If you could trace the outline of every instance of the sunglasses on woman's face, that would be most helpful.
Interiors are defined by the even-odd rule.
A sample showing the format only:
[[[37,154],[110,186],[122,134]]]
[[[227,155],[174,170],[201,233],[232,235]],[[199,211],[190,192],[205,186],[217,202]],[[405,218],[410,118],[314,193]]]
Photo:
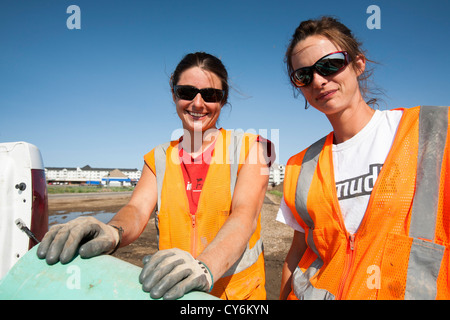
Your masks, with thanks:
[[[313,78],[314,71],[317,71],[320,75],[325,76],[331,75],[339,71],[349,64],[350,60],[347,51],[338,51],[326,55],[317,61],[314,65],[307,67],[300,68],[291,73],[291,80],[294,85],[298,87],[306,86],[312,82]]]
[[[209,88],[199,89],[195,87],[187,85],[174,85],[173,88],[175,96],[183,100],[188,100],[190,101],[194,99],[199,92],[205,102],[221,102],[225,94],[226,91],[214,88]]]

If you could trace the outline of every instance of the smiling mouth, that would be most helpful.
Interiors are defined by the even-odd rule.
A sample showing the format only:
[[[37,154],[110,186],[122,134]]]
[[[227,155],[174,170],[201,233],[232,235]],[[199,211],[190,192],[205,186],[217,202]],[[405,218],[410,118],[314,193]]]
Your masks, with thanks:
[[[186,111],[188,114],[195,118],[198,118],[199,119],[207,115],[209,113],[199,113],[188,111]]]
[[[331,90],[324,92],[320,94],[316,97],[316,100],[320,100],[325,99],[329,97],[337,91],[338,90]]]

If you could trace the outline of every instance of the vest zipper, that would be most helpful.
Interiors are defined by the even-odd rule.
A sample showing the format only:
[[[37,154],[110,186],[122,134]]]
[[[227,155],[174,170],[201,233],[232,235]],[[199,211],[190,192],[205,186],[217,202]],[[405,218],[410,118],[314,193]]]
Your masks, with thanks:
[[[338,290],[337,299],[341,300],[344,294],[344,290],[346,289],[346,284],[354,258],[355,246],[355,234],[349,234],[348,241],[347,251],[347,255],[345,261],[343,276]]]
[[[196,217],[195,213],[194,215],[189,213],[191,220],[192,233],[191,234],[191,249],[192,255],[195,259],[197,255],[196,248],[196,235],[197,231],[196,226]]]

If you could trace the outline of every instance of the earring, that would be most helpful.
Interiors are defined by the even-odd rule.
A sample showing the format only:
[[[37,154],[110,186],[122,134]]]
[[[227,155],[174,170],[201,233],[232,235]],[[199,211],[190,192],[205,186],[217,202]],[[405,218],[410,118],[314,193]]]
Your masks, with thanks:
[[[305,97],[305,110],[309,108],[308,102]]]

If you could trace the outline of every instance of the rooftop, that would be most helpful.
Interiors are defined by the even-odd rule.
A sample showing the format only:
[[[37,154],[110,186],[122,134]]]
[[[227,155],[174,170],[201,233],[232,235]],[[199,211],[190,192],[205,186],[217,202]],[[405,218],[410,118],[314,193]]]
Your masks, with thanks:
[[[123,172],[124,171],[138,171],[138,169],[134,168],[135,169],[127,168],[92,168],[92,167],[88,165],[84,165],[86,166],[80,168],[74,167],[45,167],[45,169],[50,170],[63,170],[65,169],[69,171],[71,170],[75,171],[78,169],[80,169],[84,171],[109,171],[118,170]]]

